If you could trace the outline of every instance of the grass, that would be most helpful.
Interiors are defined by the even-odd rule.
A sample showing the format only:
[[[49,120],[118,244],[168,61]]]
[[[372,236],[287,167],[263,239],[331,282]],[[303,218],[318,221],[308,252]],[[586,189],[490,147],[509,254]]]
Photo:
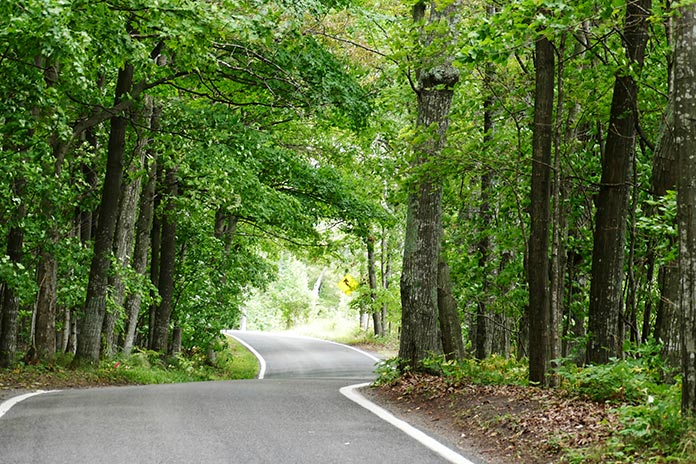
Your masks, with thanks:
[[[372,330],[364,331],[356,323],[354,319],[334,318],[330,319],[317,319],[303,325],[297,326],[287,332],[287,333],[333,341],[344,344],[358,347],[367,351],[377,352],[387,358],[396,356],[399,342],[398,337],[394,334],[381,337],[375,337]]]
[[[231,354],[232,358],[229,371],[229,379],[253,379],[258,375],[259,369],[259,363],[255,356],[247,349],[235,339],[231,337],[227,337],[227,341],[228,349]]]
[[[102,361],[98,368],[87,368],[73,369],[69,368],[72,356],[59,356],[51,364],[28,365],[22,364],[10,369],[0,369],[0,390],[27,390],[77,388],[112,385],[177,383],[199,381],[243,379],[254,379],[258,372],[258,363],[254,355],[231,337],[227,337],[218,354],[214,365],[207,364],[204,353],[195,352],[186,357],[181,356],[164,358],[157,352],[143,350],[134,352],[131,356]]]

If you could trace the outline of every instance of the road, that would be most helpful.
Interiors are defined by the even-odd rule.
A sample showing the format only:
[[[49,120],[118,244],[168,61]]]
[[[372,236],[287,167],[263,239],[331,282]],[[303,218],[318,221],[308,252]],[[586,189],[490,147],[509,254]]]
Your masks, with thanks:
[[[31,397],[13,406],[0,420],[0,464],[40,463],[65,464],[158,463],[296,463],[300,464],[381,463],[436,463],[451,462],[339,393],[342,387],[372,379],[373,358],[341,345],[303,338],[235,332],[237,337],[254,348],[266,363],[265,379],[130,387],[115,387],[53,392]]]

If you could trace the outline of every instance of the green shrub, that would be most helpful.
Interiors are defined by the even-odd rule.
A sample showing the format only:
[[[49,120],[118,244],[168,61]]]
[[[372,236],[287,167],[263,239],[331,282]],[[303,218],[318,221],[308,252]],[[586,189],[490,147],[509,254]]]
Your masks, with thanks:
[[[377,378],[372,385],[378,386],[387,385],[392,385],[399,379],[402,374],[402,369],[403,361],[397,357],[392,358],[380,361],[374,371],[377,375]]]
[[[658,394],[663,379],[670,377],[671,372],[662,359],[660,344],[645,344],[638,348],[627,350],[625,359],[613,359],[610,363],[580,367],[576,366],[568,359],[562,360],[556,372],[562,380],[562,387],[571,393],[586,397],[596,402],[625,403],[636,405],[645,403],[650,395]]]
[[[426,370],[443,376],[454,381],[466,381],[474,384],[485,385],[528,385],[527,370],[527,362],[494,354],[486,359],[481,360],[469,358],[460,361],[446,360],[444,356],[435,356],[425,359],[422,363]]]

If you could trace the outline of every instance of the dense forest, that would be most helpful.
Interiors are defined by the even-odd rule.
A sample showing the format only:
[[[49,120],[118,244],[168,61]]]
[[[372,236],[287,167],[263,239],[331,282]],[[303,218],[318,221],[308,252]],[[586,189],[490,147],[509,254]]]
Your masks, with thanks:
[[[138,347],[164,353],[195,349],[214,351],[222,329],[238,326],[243,312],[265,306],[257,326],[286,325],[314,315],[320,292],[349,270],[362,282],[351,303],[378,336],[400,333],[400,359],[413,367],[433,353],[482,359],[494,354],[529,358],[529,380],[547,386],[557,382],[553,369],[558,360],[599,365],[624,356],[630,346],[659,342],[664,358],[683,371],[683,409],[696,411],[696,172],[695,160],[696,48],[693,26],[696,5],[646,1],[517,1],[246,0],[15,0],[0,4],[0,114],[2,135],[0,173],[0,366],[9,367],[20,360],[49,362],[59,353],[74,353],[73,365],[88,365]],[[294,280],[299,293],[276,283]]]

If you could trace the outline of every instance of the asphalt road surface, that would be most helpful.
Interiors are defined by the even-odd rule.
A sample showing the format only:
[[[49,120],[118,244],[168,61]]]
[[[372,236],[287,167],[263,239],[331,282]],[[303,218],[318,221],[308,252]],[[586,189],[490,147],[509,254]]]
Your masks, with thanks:
[[[130,387],[114,387],[52,392],[30,397],[16,404],[0,418],[0,464],[38,463],[65,464],[154,463],[296,463],[300,464],[381,463],[436,463],[451,462],[338,392],[342,387],[371,380],[375,360],[367,355],[344,346],[310,339],[235,331],[234,335],[252,347],[265,362],[265,379]]]

